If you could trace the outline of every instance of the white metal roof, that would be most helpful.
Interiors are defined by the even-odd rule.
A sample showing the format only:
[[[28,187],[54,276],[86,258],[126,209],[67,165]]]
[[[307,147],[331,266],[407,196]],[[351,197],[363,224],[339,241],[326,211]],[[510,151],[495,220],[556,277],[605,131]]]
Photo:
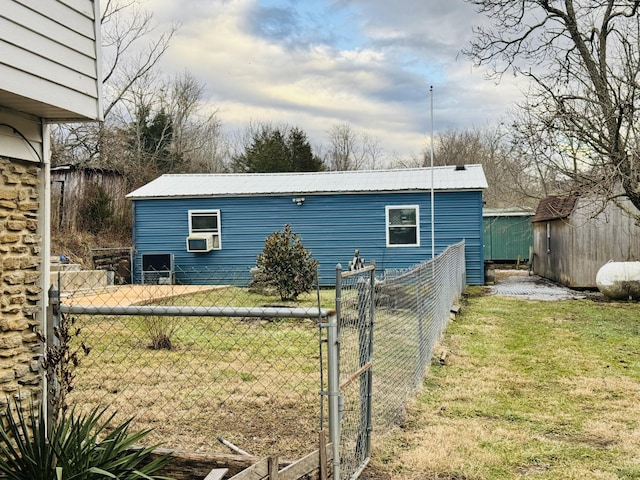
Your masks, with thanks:
[[[131,199],[183,197],[218,196],[238,196],[294,194],[352,193],[418,191],[429,191],[431,187],[431,168],[412,168],[407,169],[289,173],[239,174],[165,174],[127,195]],[[433,190],[480,190],[488,187],[481,164],[465,165],[464,169],[454,166],[433,167]]]
[[[523,216],[532,216],[536,213],[533,209],[526,207],[507,207],[503,208],[483,208],[483,217],[500,217]]]

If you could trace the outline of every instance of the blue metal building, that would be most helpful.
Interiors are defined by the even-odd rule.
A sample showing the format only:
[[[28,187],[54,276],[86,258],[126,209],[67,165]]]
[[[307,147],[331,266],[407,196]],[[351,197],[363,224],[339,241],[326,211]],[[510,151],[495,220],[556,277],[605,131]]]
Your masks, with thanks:
[[[164,175],[129,194],[133,204],[134,280],[145,281],[145,273],[164,268],[171,271],[178,283],[199,283],[187,272],[205,269],[222,272],[240,270],[244,273],[238,282],[248,282],[258,254],[262,252],[266,238],[288,224],[319,263],[320,285],[334,285],[336,264],[341,263],[345,269],[357,249],[366,262],[375,261],[378,270],[407,268],[432,257],[431,195],[434,197],[434,246],[436,255],[450,245],[465,239],[466,249],[467,284],[484,284],[482,193],[487,184],[481,164],[429,168],[358,171],[263,174],[192,174]]]

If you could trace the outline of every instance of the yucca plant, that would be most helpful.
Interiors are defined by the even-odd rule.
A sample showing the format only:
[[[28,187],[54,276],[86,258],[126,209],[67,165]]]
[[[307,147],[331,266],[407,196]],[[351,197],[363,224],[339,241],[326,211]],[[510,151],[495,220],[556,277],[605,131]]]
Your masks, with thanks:
[[[111,430],[107,429],[115,414],[105,415],[107,409],[97,408],[86,414],[80,414],[73,410],[63,415],[51,429],[48,437],[42,408],[37,408],[32,404],[25,414],[17,401],[14,409],[8,404],[3,413],[4,421],[0,426],[0,479],[21,480],[99,480],[110,479],[127,480],[142,479],[151,480],[168,479],[154,474],[169,462],[169,456],[161,456],[151,460],[150,455],[154,447],[134,448],[150,431],[129,432],[130,419]]]

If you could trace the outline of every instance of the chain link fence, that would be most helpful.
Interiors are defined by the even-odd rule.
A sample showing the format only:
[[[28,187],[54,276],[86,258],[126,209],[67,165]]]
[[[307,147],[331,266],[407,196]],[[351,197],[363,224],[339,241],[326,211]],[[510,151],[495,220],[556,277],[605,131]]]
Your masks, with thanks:
[[[371,432],[383,432],[403,421],[407,403],[421,384],[432,357],[434,346],[442,334],[450,318],[451,309],[466,287],[464,241],[448,248],[434,259],[422,263],[412,268],[400,270],[386,270],[380,274],[368,268],[353,272],[342,272],[338,269],[336,287],[336,306],[338,318],[338,330],[340,402],[340,429],[339,474],[341,479],[357,479],[369,460],[369,440]]]
[[[340,444],[339,448],[340,468],[340,478],[356,478],[368,462],[370,454],[370,438],[372,426],[372,381],[375,304],[374,299],[375,289],[375,267],[371,266],[352,271],[343,272],[338,265],[336,276],[336,305],[338,346],[339,388]]]
[[[449,247],[435,258],[405,270],[386,270],[378,280],[376,287],[376,313],[374,339],[375,343],[373,421],[376,431],[383,431],[401,422],[404,417],[407,403],[421,384],[432,357],[434,346],[441,336],[450,318],[451,308],[463,292],[466,285],[464,241]]]
[[[220,278],[221,272],[199,271],[179,272],[183,278],[190,278],[196,285],[156,284],[112,286],[104,277],[108,272],[69,271],[58,275],[61,320],[73,323],[72,347],[80,353],[72,390],[66,398],[68,405],[85,410],[100,406],[115,414],[114,424],[133,418],[132,429],[153,429],[146,441],[186,451],[230,451],[217,440],[223,439],[254,455],[267,455],[276,452],[284,458],[296,458],[317,448],[317,433],[320,428],[321,396],[320,323],[324,314],[319,305],[334,305],[333,291],[321,291],[300,295],[296,302],[283,302],[272,292],[232,286],[238,283],[234,272],[225,272],[227,281],[213,285],[209,278]]]
[[[156,281],[135,285],[114,285],[111,270],[75,271],[70,267],[56,275],[58,316],[73,326],[71,345],[80,355],[67,403],[75,408],[107,407],[117,423],[133,418],[132,429],[153,429],[147,441],[186,451],[227,451],[218,440],[223,439],[254,455],[263,456],[275,453],[284,458],[298,458],[316,449],[317,431],[337,424],[339,446],[334,448],[334,478],[357,478],[369,460],[371,431],[383,432],[403,419],[407,402],[421,384],[435,345],[450,318],[450,310],[466,286],[464,242],[446,248],[438,257],[406,270],[386,270],[379,275],[372,266],[349,272],[336,271],[336,288],[301,295],[296,302],[282,302],[276,294],[263,288],[241,287],[247,272],[179,271],[167,281],[164,274],[148,275]],[[326,322],[328,309],[335,305],[337,315],[336,340],[331,341]],[[337,392],[332,391],[329,360],[334,358],[337,369]],[[333,400],[339,399],[338,418],[324,417]],[[177,285],[175,278],[189,278],[189,285]]]

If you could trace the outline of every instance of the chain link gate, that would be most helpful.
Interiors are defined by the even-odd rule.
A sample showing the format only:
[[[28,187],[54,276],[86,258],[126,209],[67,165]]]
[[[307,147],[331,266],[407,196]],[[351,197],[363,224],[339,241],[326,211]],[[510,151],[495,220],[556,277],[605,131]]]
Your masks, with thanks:
[[[336,273],[336,324],[328,324],[330,433],[333,445],[334,479],[353,480],[359,477],[369,461],[371,431],[383,432],[402,421],[406,412],[407,403],[422,382],[432,356],[434,347],[449,321],[451,308],[460,296],[466,286],[464,241],[448,247],[435,258],[406,269],[387,269],[377,278],[374,265],[354,271],[343,272],[339,264]]]
[[[330,324],[328,334],[329,352],[328,356],[329,380],[329,421],[331,440],[334,446],[333,457],[333,479],[357,479],[370,460],[370,439],[372,428],[372,381],[373,341],[375,302],[375,266],[371,265],[357,270],[343,272],[340,264],[336,269],[336,309],[335,324]]]

